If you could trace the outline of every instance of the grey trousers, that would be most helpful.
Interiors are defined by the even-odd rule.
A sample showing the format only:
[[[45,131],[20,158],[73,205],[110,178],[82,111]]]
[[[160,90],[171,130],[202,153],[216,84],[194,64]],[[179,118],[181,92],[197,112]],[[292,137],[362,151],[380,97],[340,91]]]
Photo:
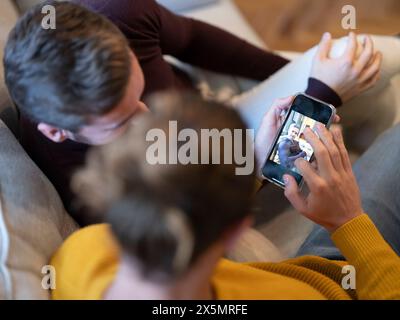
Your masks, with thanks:
[[[361,191],[363,208],[375,224],[385,239],[397,254],[400,255],[400,124],[380,136],[361,158],[354,164],[353,168]],[[344,260],[344,258],[331,240],[329,233],[323,228],[319,226],[315,226],[313,230],[300,248],[296,256],[310,255],[314,255],[334,260]]]

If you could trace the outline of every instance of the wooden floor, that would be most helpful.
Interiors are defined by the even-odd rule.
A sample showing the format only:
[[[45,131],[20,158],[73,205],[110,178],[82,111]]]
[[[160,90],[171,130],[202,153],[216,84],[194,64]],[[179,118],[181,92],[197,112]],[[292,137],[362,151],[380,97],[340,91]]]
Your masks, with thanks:
[[[341,28],[342,15],[342,6],[349,4],[356,8],[357,26],[356,32],[361,33],[386,34],[400,34],[400,0],[234,0],[250,23],[270,48],[284,50],[305,50],[318,42],[323,32],[329,31],[336,37],[343,36],[349,32]]]

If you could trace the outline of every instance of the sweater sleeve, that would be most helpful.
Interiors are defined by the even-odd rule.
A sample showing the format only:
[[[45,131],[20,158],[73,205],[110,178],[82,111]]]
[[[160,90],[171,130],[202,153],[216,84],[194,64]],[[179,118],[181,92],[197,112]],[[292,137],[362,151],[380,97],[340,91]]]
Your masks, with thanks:
[[[336,107],[336,108],[341,106],[342,105],[342,101],[339,95],[331,88],[327,85],[321,81],[315,78],[310,77],[308,80],[308,86],[305,92],[305,93],[309,95],[325,102],[331,104]]]
[[[160,23],[160,45],[164,54],[172,55],[180,60],[199,67],[217,72],[244,77],[261,81],[267,78],[288,63],[288,60],[278,55],[255,46],[246,41],[241,39],[230,33],[206,23],[193,19],[177,15],[158,5],[158,15]]]
[[[384,300],[391,299],[400,299],[400,259],[392,249],[386,242],[376,227],[367,215],[363,214],[344,225],[332,234],[332,239],[336,245],[341,251],[350,265],[354,266],[356,273],[356,290],[359,299],[380,299]]]

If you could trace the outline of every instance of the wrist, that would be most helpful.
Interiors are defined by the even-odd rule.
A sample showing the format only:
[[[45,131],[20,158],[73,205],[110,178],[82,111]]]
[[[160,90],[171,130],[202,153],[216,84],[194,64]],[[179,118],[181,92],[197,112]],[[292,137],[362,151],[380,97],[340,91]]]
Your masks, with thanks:
[[[357,218],[363,214],[363,212],[359,212],[347,216],[345,217],[340,217],[342,218],[335,220],[337,221],[332,221],[332,222],[324,226],[331,234],[335,233],[336,231],[348,223]]]
[[[337,92],[336,90],[324,82],[316,78],[312,77],[311,76],[308,80],[308,86],[305,93],[316,98],[328,103],[331,104],[336,107],[340,107],[343,103],[342,98]]]

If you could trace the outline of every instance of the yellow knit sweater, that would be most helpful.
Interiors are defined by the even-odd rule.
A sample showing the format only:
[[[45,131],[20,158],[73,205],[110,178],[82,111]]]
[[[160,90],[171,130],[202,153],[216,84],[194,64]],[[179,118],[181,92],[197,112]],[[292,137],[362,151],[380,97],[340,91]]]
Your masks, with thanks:
[[[255,263],[241,264],[222,259],[216,267],[211,283],[218,299],[355,299],[400,299],[400,259],[382,237],[368,216],[364,214],[354,219],[339,229],[332,235],[332,239],[347,259],[347,262],[330,261],[322,258],[309,256],[292,259],[278,263]],[[100,299],[112,282],[117,272],[120,252],[107,224],[91,226],[78,231],[69,237],[55,254],[51,262],[56,269],[56,288],[52,293],[53,299]],[[341,285],[343,276],[342,269],[343,265],[353,265],[356,271],[356,290],[344,290]]]

